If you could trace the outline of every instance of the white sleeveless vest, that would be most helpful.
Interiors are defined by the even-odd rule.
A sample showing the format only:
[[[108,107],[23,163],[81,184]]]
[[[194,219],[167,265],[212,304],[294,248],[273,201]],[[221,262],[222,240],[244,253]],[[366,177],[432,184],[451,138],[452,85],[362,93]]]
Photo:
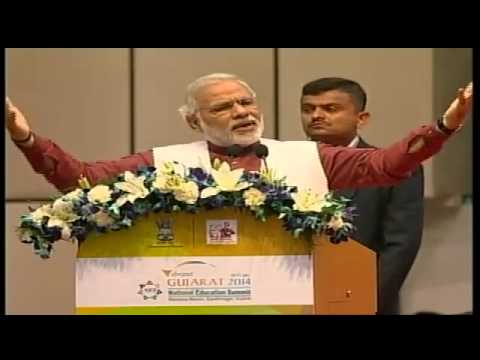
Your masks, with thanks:
[[[269,155],[266,160],[268,168],[275,170],[280,177],[286,176],[287,184],[291,186],[296,186],[300,189],[309,189],[323,197],[328,191],[328,184],[319,156],[316,142],[308,141],[281,141],[261,138],[260,142],[269,148]],[[160,147],[153,148],[154,166],[157,168],[161,167],[164,161],[176,161],[188,167],[201,167],[210,173],[211,169],[211,163],[206,140],[191,143],[174,145]]]

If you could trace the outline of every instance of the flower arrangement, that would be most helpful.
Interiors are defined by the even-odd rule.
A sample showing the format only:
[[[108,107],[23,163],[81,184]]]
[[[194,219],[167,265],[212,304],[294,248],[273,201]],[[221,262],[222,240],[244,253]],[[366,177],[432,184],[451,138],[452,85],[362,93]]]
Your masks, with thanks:
[[[203,210],[231,207],[251,211],[256,218],[264,222],[268,216],[276,216],[283,220],[283,227],[297,238],[303,233],[307,235],[325,233],[334,244],[347,240],[354,230],[352,222],[354,214],[352,207],[348,207],[349,200],[343,197],[335,198],[331,192],[323,198],[309,190],[300,191],[294,186],[288,186],[285,178],[279,178],[274,170],[252,172],[241,169],[231,170],[228,163],[215,160],[210,173],[201,168],[188,168],[176,162],[165,162],[161,168],[149,167],[140,168],[135,174],[127,171],[108,184],[101,184],[91,187],[85,177],[79,181],[80,187],[22,216],[18,230],[22,242],[32,244],[36,254],[43,258],[49,258],[55,242],[62,239],[83,242],[91,232],[103,232],[119,230],[133,226],[136,219],[151,212],[181,212],[196,213]]]

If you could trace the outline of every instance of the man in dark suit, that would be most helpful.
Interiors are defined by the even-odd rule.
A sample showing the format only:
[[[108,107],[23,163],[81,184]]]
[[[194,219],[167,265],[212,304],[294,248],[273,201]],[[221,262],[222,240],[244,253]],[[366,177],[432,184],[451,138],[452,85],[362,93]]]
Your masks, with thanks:
[[[358,230],[353,238],[375,251],[378,255],[379,264],[378,269],[379,289],[378,314],[399,314],[399,291],[415,259],[421,242],[423,226],[423,205],[424,187],[423,168],[419,167],[411,177],[396,186],[341,190],[336,193],[351,199],[358,215],[354,222]],[[352,80],[340,78],[322,78],[308,83],[302,88],[301,108],[303,129],[310,139],[334,145],[364,148],[374,148],[358,136],[358,130],[369,122],[370,114],[365,110],[367,98],[366,93],[360,85]]]

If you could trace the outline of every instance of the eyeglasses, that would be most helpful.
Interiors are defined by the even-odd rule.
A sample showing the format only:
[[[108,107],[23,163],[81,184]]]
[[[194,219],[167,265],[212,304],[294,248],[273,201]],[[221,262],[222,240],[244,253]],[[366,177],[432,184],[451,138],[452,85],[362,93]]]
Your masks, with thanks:
[[[199,108],[202,109],[207,110],[213,114],[218,115],[227,113],[231,112],[234,107],[235,103],[245,108],[253,108],[257,107],[256,97],[242,97],[244,98],[235,99],[221,102],[213,104],[208,107],[204,108]]]

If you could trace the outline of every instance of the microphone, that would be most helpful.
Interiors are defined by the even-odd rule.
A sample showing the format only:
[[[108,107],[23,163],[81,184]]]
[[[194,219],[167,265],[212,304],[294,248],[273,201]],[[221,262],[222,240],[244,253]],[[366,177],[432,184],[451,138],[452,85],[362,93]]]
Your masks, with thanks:
[[[242,152],[242,148],[240,145],[236,144],[230,146],[226,149],[226,153],[229,158],[230,166],[234,166],[234,158],[238,157],[241,153]]]
[[[255,154],[258,158],[262,160],[264,164],[266,170],[269,171],[268,166],[266,161],[266,157],[270,154],[269,153],[268,147],[262,144],[257,144],[254,149]]]
[[[227,155],[230,157],[238,157],[240,154],[242,150],[242,148],[240,145],[236,144],[229,146],[226,150]]]

